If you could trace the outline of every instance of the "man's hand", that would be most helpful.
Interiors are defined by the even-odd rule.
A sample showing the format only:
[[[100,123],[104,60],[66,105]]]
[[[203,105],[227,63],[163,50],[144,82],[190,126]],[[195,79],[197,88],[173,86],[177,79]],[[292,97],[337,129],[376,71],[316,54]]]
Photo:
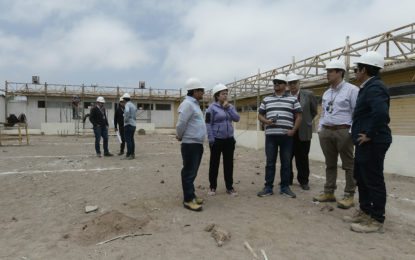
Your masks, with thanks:
[[[223,104],[222,103],[222,107],[225,109],[227,109],[231,106],[230,105],[226,99]]]
[[[176,138],[178,141],[182,141],[182,138],[179,138],[176,134]]]
[[[358,134],[359,138],[358,136],[357,140],[359,143],[359,145],[362,145],[363,143],[371,141],[371,138],[367,137],[366,134]]]
[[[296,131],[294,130],[290,130],[286,132],[286,135],[290,136],[294,136],[294,135]]]
[[[274,120],[270,119],[272,120],[266,120],[266,122],[265,123],[270,126],[274,126],[275,124]]]
[[[116,128],[114,128],[114,131],[117,132],[119,130]]]

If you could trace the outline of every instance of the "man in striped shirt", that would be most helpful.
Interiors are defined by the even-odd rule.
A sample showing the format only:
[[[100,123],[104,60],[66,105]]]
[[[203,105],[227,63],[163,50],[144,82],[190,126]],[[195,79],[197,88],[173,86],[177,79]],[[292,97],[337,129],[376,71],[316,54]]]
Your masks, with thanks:
[[[343,61],[335,60],[326,65],[328,83],[331,84],[329,89],[323,94],[322,101],[322,113],[319,122],[318,130],[320,145],[325,157],[326,169],[326,182],[324,186],[324,192],[320,195],[313,198],[313,201],[326,202],[335,202],[336,200],[334,193],[337,187],[336,183],[337,175],[337,163],[339,154],[342,161],[342,169],[345,170],[345,178],[346,182],[343,199],[337,202],[339,208],[347,209],[354,206],[355,181],[353,177],[353,169],[354,161],[353,152],[354,148],[350,130],[352,123],[352,115],[356,104],[356,100],[360,89],[351,84],[344,81],[344,75],[346,68]]]
[[[291,168],[290,163],[292,151],[293,137],[300,125],[302,117],[302,109],[300,104],[296,98],[285,93],[287,85],[287,80],[285,74],[280,74],[273,80],[275,93],[264,98],[258,111],[258,118],[266,127],[265,133],[266,137],[265,146],[266,157],[265,180],[265,187],[257,195],[263,197],[273,194],[273,185],[275,176],[277,153],[280,148],[280,160],[281,164],[280,175],[281,180],[280,187],[280,193],[291,198],[297,197],[289,188]],[[294,113],[296,119],[294,123]]]

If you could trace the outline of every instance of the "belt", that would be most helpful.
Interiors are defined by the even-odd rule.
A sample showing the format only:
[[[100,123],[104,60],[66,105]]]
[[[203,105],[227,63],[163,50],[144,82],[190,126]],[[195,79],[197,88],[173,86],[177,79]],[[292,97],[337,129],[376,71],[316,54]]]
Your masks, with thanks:
[[[323,125],[323,128],[332,130],[347,129],[348,129],[352,126],[345,124],[343,125],[337,125],[329,126]]]

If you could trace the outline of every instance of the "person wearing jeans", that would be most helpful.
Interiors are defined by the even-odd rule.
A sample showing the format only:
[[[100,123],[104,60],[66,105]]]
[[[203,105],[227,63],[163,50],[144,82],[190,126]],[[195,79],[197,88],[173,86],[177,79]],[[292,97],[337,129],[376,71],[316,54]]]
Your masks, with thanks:
[[[204,92],[204,88],[200,80],[196,78],[189,78],[186,83],[187,95],[184,101],[180,105],[178,109],[178,121],[176,127],[176,139],[182,142],[181,147],[181,151],[183,162],[183,167],[181,172],[182,186],[184,198],[183,203],[184,208],[194,211],[201,211],[204,200],[196,196],[195,192],[194,183],[201,160],[203,152],[203,145],[206,133],[206,128],[202,112],[200,108],[199,100],[203,99]]]
[[[206,113],[206,125],[211,153],[210,154],[209,176],[210,188],[207,195],[216,195],[217,181],[221,154],[223,154],[223,163],[225,184],[227,193],[233,196],[237,196],[238,194],[233,187],[233,164],[235,145],[234,131],[232,126],[232,122],[238,122],[240,118],[233,105],[229,104],[227,100],[228,90],[224,84],[217,84],[213,89],[213,93],[215,100],[209,107]]]
[[[130,101],[130,96],[127,92],[123,96],[123,98],[126,103],[125,102],[124,115],[124,134],[127,148],[126,159],[130,160],[135,158],[135,148],[134,135],[136,128],[136,113],[137,109],[135,105]]]
[[[105,100],[103,97],[98,97],[97,100],[97,106],[92,109],[91,110],[90,116],[89,118],[91,123],[92,123],[95,136],[95,148],[97,157],[101,157],[100,144],[100,138],[103,137],[104,156],[114,156],[109,152],[108,147],[108,126],[109,126],[107,118],[106,111],[104,106]]]
[[[280,194],[293,198],[297,197],[291,190],[289,186],[291,170],[290,164],[292,152],[293,136],[298,129],[302,119],[302,109],[300,104],[296,98],[285,93],[287,85],[287,78],[284,74],[280,74],[273,80],[275,93],[264,98],[258,111],[258,119],[267,126],[265,131],[266,139],[266,165],[265,186],[257,195],[260,197],[268,196],[273,194],[273,185],[275,174],[275,163],[279,147],[280,151],[280,160],[281,164],[280,175],[281,180],[280,187]]]

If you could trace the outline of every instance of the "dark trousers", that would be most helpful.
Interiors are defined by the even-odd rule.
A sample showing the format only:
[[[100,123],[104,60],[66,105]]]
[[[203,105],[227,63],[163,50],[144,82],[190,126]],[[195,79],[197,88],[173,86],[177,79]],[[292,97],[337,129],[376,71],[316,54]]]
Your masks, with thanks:
[[[195,194],[194,181],[197,175],[197,172],[199,168],[203,152],[203,144],[195,143],[181,143],[181,151],[183,162],[183,167],[181,173],[183,193],[184,195],[184,202],[188,202],[193,200],[195,198]]]
[[[121,138],[122,143],[120,145],[120,152],[124,152],[126,142],[125,141],[125,131],[124,127],[120,127],[119,129],[119,133]]]
[[[293,172],[292,161],[295,156],[295,162],[297,170],[297,179],[298,181],[301,185],[308,184],[309,180],[309,176],[310,172],[309,167],[309,159],[308,155],[310,150],[311,142],[312,141],[301,141],[299,137],[298,132],[296,132],[296,133],[293,137],[293,151],[290,163],[291,163],[291,169],[290,184],[294,183],[293,182],[294,174]]]
[[[93,128],[95,136],[95,149],[97,154],[101,154],[100,147],[100,139],[102,135],[103,141],[104,154],[109,152],[108,147],[108,131],[106,126],[104,125],[105,126],[95,127]]]
[[[383,172],[385,155],[390,145],[389,143],[373,143],[369,142],[362,145],[356,145],[355,148],[354,175],[355,180],[358,187],[360,208],[362,211],[376,220],[383,223],[385,219],[386,191]]]
[[[216,139],[212,146],[210,148],[210,158],[209,175],[210,189],[217,189],[217,180],[220,162],[221,152],[223,155],[223,167],[225,183],[227,190],[233,190],[233,159],[235,147],[235,141],[233,137],[226,139]]]
[[[266,135],[265,148],[266,155],[265,182],[265,187],[272,189],[274,181],[275,175],[276,165],[276,161],[278,153],[278,147],[280,150],[280,157],[281,169],[280,167],[281,189],[289,186],[290,173],[291,171],[290,161],[292,154],[292,137],[287,135]]]
[[[127,148],[127,151],[126,156],[128,156],[134,154],[135,154],[135,148],[134,135],[136,128],[136,126],[126,125],[124,127],[125,140]]]

